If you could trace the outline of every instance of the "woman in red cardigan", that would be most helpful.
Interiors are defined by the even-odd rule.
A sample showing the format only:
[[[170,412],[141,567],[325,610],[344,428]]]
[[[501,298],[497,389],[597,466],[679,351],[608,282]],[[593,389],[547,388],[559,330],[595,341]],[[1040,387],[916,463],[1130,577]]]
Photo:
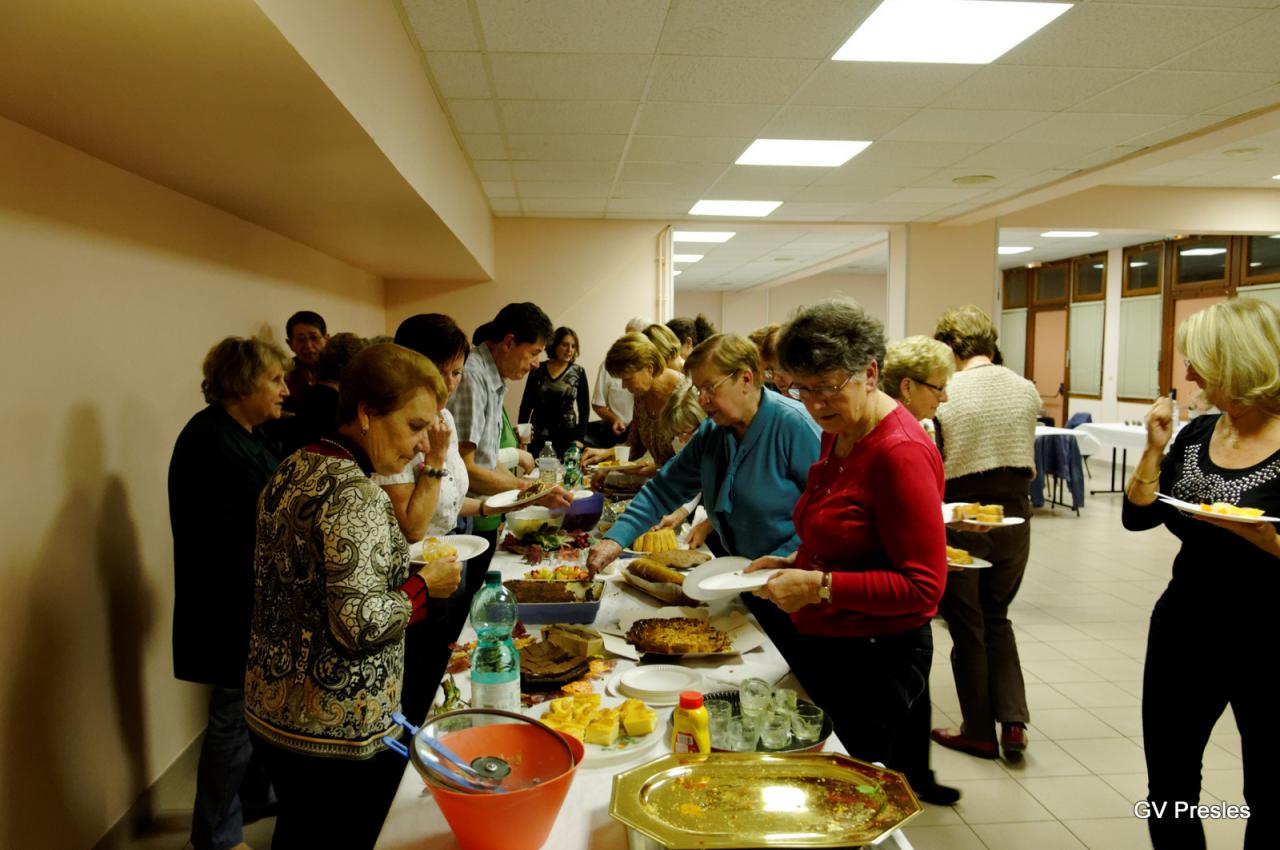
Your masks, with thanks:
[[[781,569],[759,593],[790,614],[799,634],[795,652],[788,654],[805,689],[831,715],[839,738],[856,758],[881,762],[904,773],[920,798],[945,805],[956,802],[958,790],[937,784],[928,763],[930,709],[928,682],[933,646],[930,624],[946,583],[945,535],[941,510],[943,470],[939,453],[911,413],[876,387],[886,347],[881,323],[851,301],[830,300],[803,309],[781,330],[776,345],[782,369],[794,380],[787,393],[801,400],[823,431],[821,458],[809,470],[807,485],[793,512],[801,547],[788,558],[760,557],[749,569]]]

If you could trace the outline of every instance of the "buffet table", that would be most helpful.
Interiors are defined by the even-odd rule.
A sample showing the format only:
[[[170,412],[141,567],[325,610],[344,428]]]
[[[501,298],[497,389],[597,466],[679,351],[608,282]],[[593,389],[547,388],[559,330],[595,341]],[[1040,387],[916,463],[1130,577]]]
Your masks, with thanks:
[[[663,741],[624,762],[593,768],[586,762],[579,769],[545,846],[557,850],[576,850],[580,848],[607,848],[621,850],[627,848],[627,829],[608,815],[613,775],[669,752]],[[457,847],[453,834],[418,772],[406,762],[406,769],[377,842],[376,850],[450,850]],[[743,678],[755,676],[802,691],[778,650],[767,639],[762,646],[726,659],[700,659],[684,662],[686,666],[701,668],[706,690],[734,689]],[[626,584],[616,572],[621,561],[615,562],[613,575],[602,576],[607,581],[595,627],[611,627],[617,624],[619,613],[635,608],[660,608],[664,604]],[[505,580],[521,577],[530,567],[513,554],[498,551],[489,568],[501,571]],[[911,845],[901,830],[896,830],[883,842],[883,846],[911,850]],[[737,597],[712,604],[713,614],[736,608],[751,617]],[[466,672],[454,675],[464,699],[469,699],[470,685]],[[825,751],[847,752],[834,734],[826,741]],[[636,662],[620,657],[615,672],[635,666]],[[475,636],[468,623],[459,641],[471,641]],[[541,627],[529,626],[531,634]],[[662,734],[662,726],[652,734]],[[600,681],[597,692],[605,687]]]

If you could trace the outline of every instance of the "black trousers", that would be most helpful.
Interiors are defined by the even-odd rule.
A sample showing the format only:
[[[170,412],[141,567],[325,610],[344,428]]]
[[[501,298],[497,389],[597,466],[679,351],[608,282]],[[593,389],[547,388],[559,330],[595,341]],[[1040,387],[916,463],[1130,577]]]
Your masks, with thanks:
[[[1162,817],[1153,812],[1147,824],[1155,850],[1206,847],[1202,822],[1191,808],[1199,803],[1203,754],[1215,724],[1230,704],[1241,736],[1244,779],[1244,800],[1225,800],[1224,804],[1247,804],[1250,811],[1244,846],[1248,850],[1280,847],[1273,804],[1263,799],[1280,749],[1270,728],[1267,678],[1258,660],[1265,638],[1254,625],[1223,622],[1220,614],[1208,618],[1204,613],[1217,605],[1170,604],[1168,591],[1156,605],[1151,618],[1144,672],[1142,715],[1149,798],[1154,807],[1165,804]]]
[[[383,750],[365,761],[308,756],[278,747],[254,735],[255,750],[261,752],[272,777],[278,800],[278,813],[271,844],[273,850],[314,850],[318,848],[341,848],[345,850],[372,850],[407,763],[404,758],[389,750]]]
[[[794,643],[794,671],[811,698],[831,716],[835,730],[851,756],[869,762],[880,762],[905,774],[913,786],[926,787],[934,782],[929,766],[929,738],[931,709],[928,686],[934,644],[928,623],[907,632],[870,638],[846,638],[797,634]]]

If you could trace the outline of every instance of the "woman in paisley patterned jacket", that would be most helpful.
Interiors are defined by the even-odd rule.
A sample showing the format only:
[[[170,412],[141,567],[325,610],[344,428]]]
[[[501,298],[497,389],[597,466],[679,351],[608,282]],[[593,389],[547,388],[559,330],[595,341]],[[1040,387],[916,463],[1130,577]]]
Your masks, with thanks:
[[[372,848],[404,767],[403,759],[385,749],[381,738],[399,728],[390,718],[401,706],[404,629],[426,615],[429,597],[447,597],[458,584],[460,565],[437,561],[412,574],[406,542],[387,494],[369,479],[371,473],[395,474],[413,457],[424,434],[436,422],[447,392],[436,366],[420,354],[389,343],[365,348],[342,372],[337,431],[287,458],[266,486],[259,502],[255,564],[255,600],[245,684],[246,719],[271,773],[280,805],[272,846],[279,850],[300,847]]]

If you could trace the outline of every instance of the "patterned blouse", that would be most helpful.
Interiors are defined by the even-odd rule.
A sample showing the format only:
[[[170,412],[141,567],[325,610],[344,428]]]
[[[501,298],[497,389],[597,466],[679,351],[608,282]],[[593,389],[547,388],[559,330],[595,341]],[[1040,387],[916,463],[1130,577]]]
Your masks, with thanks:
[[[562,454],[571,442],[584,440],[586,426],[590,413],[588,381],[585,371],[578,364],[570,364],[556,377],[551,376],[548,366],[549,361],[545,361],[529,374],[518,412],[518,422],[531,422],[533,426],[533,437],[529,448],[536,456],[546,442],[550,440],[558,454]]]
[[[657,380],[670,384],[670,390],[665,393],[658,389],[663,402],[658,407],[658,413],[651,412],[647,403],[643,398],[636,398],[628,442],[632,449],[632,458],[636,459],[647,451],[653,458],[656,466],[660,468],[675,455],[673,441],[677,434],[673,429],[663,426],[660,413],[667,401],[675,392],[685,390],[689,384],[689,379],[674,370],[668,369]]]
[[[414,609],[408,594],[399,589],[410,575],[409,552],[387,494],[368,478],[367,459],[357,447],[323,441],[289,456],[266,485],[259,502],[255,564],[255,601],[245,682],[246,718],[250,729],[273,744],[305,755],[365,759],[383,748],[382,736],[399,730],[390,717],[400,706],[403,666],[403,636]],[[318,452],[332,447],[332,455]]]

